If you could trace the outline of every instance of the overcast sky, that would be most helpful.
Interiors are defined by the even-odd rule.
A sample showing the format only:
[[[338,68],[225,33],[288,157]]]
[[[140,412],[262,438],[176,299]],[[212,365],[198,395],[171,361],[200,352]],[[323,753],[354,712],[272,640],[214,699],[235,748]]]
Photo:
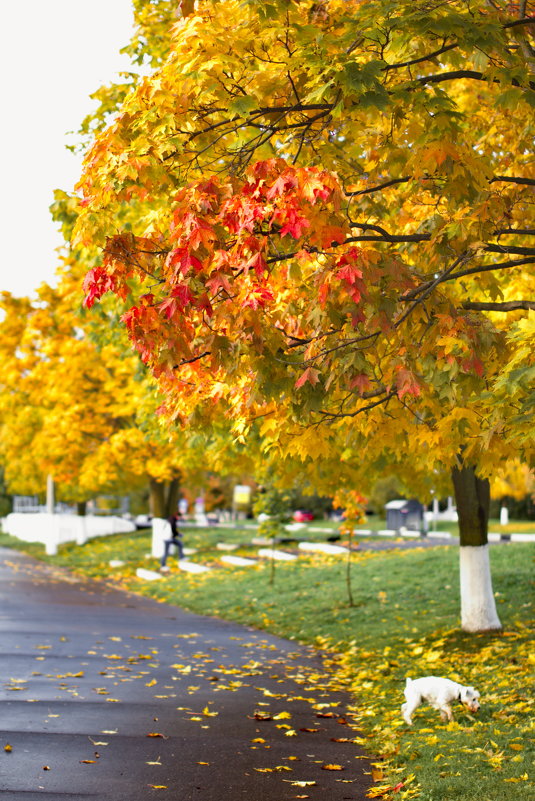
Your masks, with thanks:
[[[0,49],[2,88],[1,98],[0,151],[2,158],[1,183],[1,209],[0,290],[8,290],[17,295],[30,294],[43,281],[52,282],[57,263],[55,249],[62,242],[48,211],[55,187],[71,191],[80,173],[80,160],[64,147],[74,139],[66,134],[76,130],[84,116],[95,106],[88,96],[101,85],[116,79],[118,71],[131,69],[127,57],[119,54],[119,50],[128,43],[132,32],[131,0],[28,0],[23,3],[7,0],[2,5],[2,43]]]

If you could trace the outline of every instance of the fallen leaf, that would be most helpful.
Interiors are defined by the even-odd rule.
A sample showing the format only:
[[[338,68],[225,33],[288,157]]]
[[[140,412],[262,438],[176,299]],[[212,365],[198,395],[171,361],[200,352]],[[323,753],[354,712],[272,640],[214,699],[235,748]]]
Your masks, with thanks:
[[[321,767],[322,770],[336,771],[340,771],[345,769],[343,766],[335,764],[326,764]]]
[[[293,786],[303,787],[312,786],[316,786],[317,783],[314,781],[307,781],[287,780],[282,780],[288,783],[289,783]]]
[[[8,753],[12,752],[12,747],[10,744],[6,744],[4,747],[4,751]]]
[[[269,721],[273,720],[273,717],[267,713],[257,712],[255,712],[254,716],[250,719],[253,719],[261,721]]]
[[[146,737],[156,738],[160,738],[167,739],[167,737],[161,733],[151,732],[146,735]]]

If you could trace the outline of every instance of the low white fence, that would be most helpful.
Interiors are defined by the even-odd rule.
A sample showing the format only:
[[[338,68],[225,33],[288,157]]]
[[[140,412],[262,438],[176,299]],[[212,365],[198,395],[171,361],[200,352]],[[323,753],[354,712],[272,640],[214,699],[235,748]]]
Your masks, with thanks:
[[[80,546],[91,538],[135,531],[136,527],[132,522],[116,516],[83,516],[40,513],[11,513],[3,520],[3,530],[10,535],[24,541],[44,543],[47,555],[56,555],[59,545],[67,542],[76,541]]]

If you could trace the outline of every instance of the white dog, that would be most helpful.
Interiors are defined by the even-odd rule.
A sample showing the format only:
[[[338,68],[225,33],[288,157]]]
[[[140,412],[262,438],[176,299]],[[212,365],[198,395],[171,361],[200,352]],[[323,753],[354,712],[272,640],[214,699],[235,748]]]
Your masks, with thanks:
[[[428,676],[413,680],[407,678],[404,693],[406,700],[401,709],[403,717],[408,725],[412,725],[412,714],[424,701],[440,711],[442,719],[450,721],[453,719],[451,704],[455,701],[459,701],[472,712],[477,712],[480,706],[478,700],[480,696],[479,692],[470,686],[464,686],[448,679],[432,676]]]

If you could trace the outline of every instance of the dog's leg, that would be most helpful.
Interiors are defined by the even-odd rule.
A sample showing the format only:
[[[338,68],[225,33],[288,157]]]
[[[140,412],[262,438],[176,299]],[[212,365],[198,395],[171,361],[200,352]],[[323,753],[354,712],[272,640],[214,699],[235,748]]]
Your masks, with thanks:
[[[401,706],[402,715],[407,725],[412,726],[412,715],[415,710],[420,704],[420,700],[414,698],[409,700]]]
[[[448,703],[443,703],[440,708],[440,712],[442,720],[451,722],[453,720],[453,716],[451,708]]]

